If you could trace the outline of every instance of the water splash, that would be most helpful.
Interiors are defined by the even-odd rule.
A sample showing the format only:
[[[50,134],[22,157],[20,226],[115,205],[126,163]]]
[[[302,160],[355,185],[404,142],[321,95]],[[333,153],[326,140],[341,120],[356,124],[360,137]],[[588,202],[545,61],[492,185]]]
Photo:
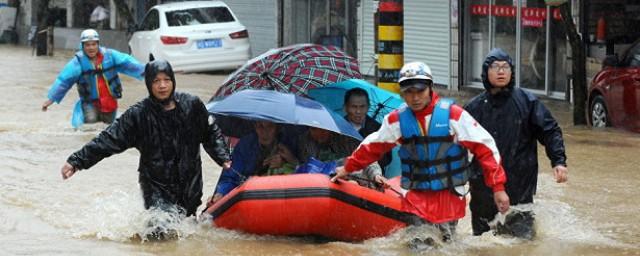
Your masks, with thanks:
[[[69,227],[72,237],[105,239],[113,241],[126,242],[132,242],[139,241],[143,243],[155,239],[160,234],[160,238],[183,239],[195,234],[199,229],[198,224],[194,217],[186,217],[175,205],[164,209],[154,208],[147,210],[143,208],[140,193],[133,193],[122,191],[115,191],[105,195],[97,195],[82,214],[77,214]]]

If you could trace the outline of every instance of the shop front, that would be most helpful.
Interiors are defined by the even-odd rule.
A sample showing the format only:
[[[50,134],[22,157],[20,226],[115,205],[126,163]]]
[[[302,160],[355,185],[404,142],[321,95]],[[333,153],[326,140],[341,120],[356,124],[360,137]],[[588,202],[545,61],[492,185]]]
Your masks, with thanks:
[[[461,49],[462,55],[462,85],[468,87],[483,88],[481,77],[482,71],[482,64],[489,51],[493,48],[501,48],[510,54],[516,67],[516,86],[528,89],[539,95],[545,95],[555,98],[564,99],[567,91],[569,80],[567,73],[569,66],[567,54],[567,46],[566,33],[562,24],[559,9],[546,6],[544,0],[471,0],[462,2],[463,28]]]

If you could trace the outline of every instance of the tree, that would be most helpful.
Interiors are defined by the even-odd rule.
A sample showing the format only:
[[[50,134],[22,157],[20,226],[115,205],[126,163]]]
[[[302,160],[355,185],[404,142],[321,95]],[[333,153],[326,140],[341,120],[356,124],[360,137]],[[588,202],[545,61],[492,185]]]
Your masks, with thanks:
[[[573,114],[574,125],[586,125],[587,94],[586,77],[586,59],[584,49],[585,49],[583,41],[577,31],[570,12],[570,3],[566,2],[559,4],[560,11],[562,18],[562,24],[564,25],[569,41],[572,54],[572,74],[573,88],[572,93],[574,105]]]
[[[39,0],[37,6],[37,10],[36,14],[37,20],[37,26],[36,33],[34,36],[34,41],[36,49],[36,55],[39,56],[45,55],[53,56],[53,27],[49,27],[50,25],[50,17],[49,0]],[[46,30],[46,33],[41,33],[39,32]]]
[[[117,9],[117,13],[123,17],[127,20],[127,25],[130,27],[136,24],[132,14],[131,14],[129,6],[125,2],[124,0],[114,0]]]
[[[37,23],[38,29],[36,30],[40,31],[48,27],[49,13],[48,9],[49,4],[49,0],[40,0],[38,1],[37,10]]]

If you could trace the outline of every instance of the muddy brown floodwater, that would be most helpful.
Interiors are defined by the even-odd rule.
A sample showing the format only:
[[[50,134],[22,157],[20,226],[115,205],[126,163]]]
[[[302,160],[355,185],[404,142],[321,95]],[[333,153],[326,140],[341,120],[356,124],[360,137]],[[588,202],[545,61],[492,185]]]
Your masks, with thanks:
[[[89,125],[76,132],[70,125],[71,108],[78,96],[73,88],[61,104],[52,106],[48,112],[41,112],[40,107],[53,80],[71,56],[72,52],[58,51],[55,57],[33,57],[29,48],[0,45],[0,68],[2,76],[0,83],[0,245],[0,255],[20,254],[73,255],[331,255],[410,255],[416,252],[409,251],[405,245],[413,236],[411,232],[400,231],[387,237],[356,243],[331,242],[317,243],[297,238],[253,236],[211,227],[206,223],[188,220],[175,227],[180,233],[180,239],[164,242],[144,242],[131,238],[145,230],[145,220],[161,213],[145,211],[137,182],[138,151],[130,150],[104,160],[92,168],[79,173],[69,180],[63,181],[58,171],[68,156],[96,135],[105,125]],[[570,178],[567,184],[556,184],[543,150],[539,147],[541,166],[535,209],[539,235],[532,243],[485,234],[479,237],[471,236],[469,215],[460,221],[457,240],[440,248],[417,252],[422,255],[640,255],[640,135],[613,129],[598,130],[571,126],[571,111],[565,102],[548,102],[549,106],[562,125],[567,149]],[[206,102],[226,75],[222,74],[178,74],[176,89],[198,95]],[[144,82],[124,77],[124,96],[120,103],[121,110],[148,95]],[[205,196],[211,193],[221,170],[203,153]]]

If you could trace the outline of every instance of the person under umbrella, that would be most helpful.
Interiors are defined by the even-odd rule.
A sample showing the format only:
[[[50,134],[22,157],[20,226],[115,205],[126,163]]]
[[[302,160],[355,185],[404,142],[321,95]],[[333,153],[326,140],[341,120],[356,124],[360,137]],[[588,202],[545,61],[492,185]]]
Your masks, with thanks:
[[[344,108],[347,100],[347,93],[352,90],[357,89],[361,89],[366,92],[368,103],[368,108],[366,112],[367,116],[381,124],[385,116],[394,110],[399,108],[405,104],[401,97],[397,94],[380,88],[362,79],[349,79],[347,80],[320,87],[309,89],[307,95],[311,98],[321,103],[331,110],[340,113],[347,114]]]
[[[339,82],[322,87],[313,88],[308,91],[308,96],[313,99],[321,103],[328,108],[336,112],[343,114],[352,126],[364,137],[368,136],[379,129],[385,116],[394,110],[406,105],[401,97],[397,94],[380,88],[362,79],[349,79],[344,81]],[[392,177],[400,174],[400,166],[399,161],[393,161],[393,152],[397,152],[398,148],[387,153],[378,161],[379,165],[383,168],[383,172],[386,177]]]
[[[238,186],[249,176],[260,176],[286,174],[293,172],[298,161],[292,152],[293,144],[282,132],[278,124],[267,121],[255,121],[254,124],[255,131],[248,134],[242,137],[234,148],[232,155],[233,162],[229,170],[224,170],[221,174],[216,186],[214,194],[207,202],[207,207],[215,203],[225,195]]]
[[[344,98],[344,112],[347,112],[345,117],[349,123],[353,125],[363,137],[365,137],[379,130],[381,124],[373,118],[368,116],[367,113],[370,107],[369,95],[366,90],[359,88],[353,88],[346,91]],[[390,164],[392,160],[391,152],[387,152],[377,163],[383,168]]]
[[[333,163],[337,165],[342,165],[346,157],[358,147],[359,142],[351,138],[345,137],[323,129],[312,127],[298,136],[297,143],[299,151],[298,158],[306,162],[302,164],[313,164],[317,161]],[[346,178],[355,180],[359,184],[371,188],[375,188],[381,184],[387,184],[387,181],[382,174],[382,169],[378,163],[374,162],[366,166],[360,170],[351,174]]]
[[[295,163],[300,165],[297,169],[303,170],[310,163],[309,158],[314,157],[316,161],[328,161],[343,158],[356,147],[362,138],[358,132],[341,116],[332,112],[316,101],[296,95],[268,90],[243,90],[221,100],[208,103],[208,109],[216,118],[216,122],[221,128],[224,135],[244,138],[238,143],[233,156],[235,167],[224,171],[214,193],[224,195],[242,183],[242,179],[258,174],[254,154],[236,154],[236,149],[251,148],[255,149],[259,147],[257,140],[261,137],[276,137],[277,141],[287,147],[297,159],[290,157],[286,150],[278,149],[280,156],[289,164]],[[246,135],[256,131],[256,121],[268,121],[279,125],[282,133],[278,135],[275,131],[263,136],[258,132],[252,137]],[[214,196],[216,202],[222,196]],[[320,135],[314,138],[308,134]],[[338,154],[324,154],[328,152],[333,152]],[[252,153],[258,150],[247,150]],[[374,180],[375,175],[369,179]]]
[[[284,93],[271,90],[258,90],[248,89],[233,94],[221,100],[211,102],[207,104],[207,110],[216,117],[216,122],[222,130],[225,135],[235,137],[240,137],[253,130],[253,121],[257,120],[270,121],[278,124],[321,128],[322,129],[331,131],[341,135],[353,138],[356,140],[362,140],[362,136],[341,116],[328,109],[320,103],[316,101],[290,93]]]

